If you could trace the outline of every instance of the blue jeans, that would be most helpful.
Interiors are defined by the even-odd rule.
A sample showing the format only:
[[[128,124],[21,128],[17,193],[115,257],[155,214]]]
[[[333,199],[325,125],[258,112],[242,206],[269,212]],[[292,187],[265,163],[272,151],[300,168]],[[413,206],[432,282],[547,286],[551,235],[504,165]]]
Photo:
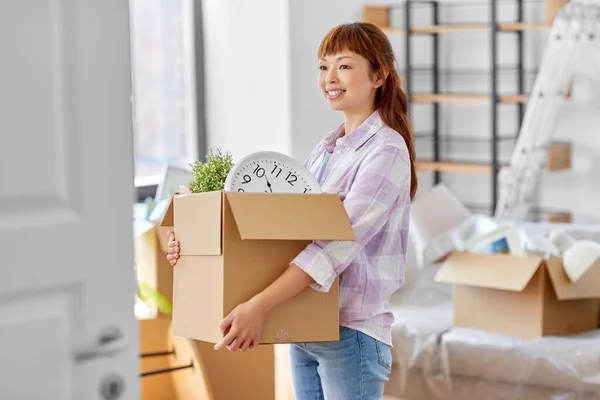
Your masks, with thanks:
[[[383,398],[384,385],[388,378],[391,368],[391,347],[359,331],[344,327],[340,327],[340,340],[336,342],[294,344],[290,345],[293,383],[297,400],[379,400]]]

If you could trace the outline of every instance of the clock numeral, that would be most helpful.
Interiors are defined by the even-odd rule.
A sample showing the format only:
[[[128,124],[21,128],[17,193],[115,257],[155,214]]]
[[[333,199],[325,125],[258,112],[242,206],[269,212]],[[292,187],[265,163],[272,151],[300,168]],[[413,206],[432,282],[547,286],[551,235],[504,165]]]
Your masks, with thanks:
[[[276,178],[277,176],[278,178],[281,173],[282,172],[282,168],[276,165],[272,171],[271,173],[272,175],[276,173],[275,172],[277,169],[278,171],[276,175]]]
[[[286,180],[290,185],[294,186],[293,183],[297,181],[297,176],[293,174],[290,173],[292,172],[289,172],[287,178],[286,176]]]
[[[306,193],[308,190],[308,188],[304,188],[304,192],[302,193]]]
[[[260,167],[261,166],[257,164],[257,165],[254,171],[253,171],[255,175],[261,178],[265,175],[265,171],[264,168]]]
[[[244,175],[243,178],[244,179],[242,183],[243,184],[249,183],[251,181],[251,177],[248,175]]]
[[[245,192],[244,189],[240,188],[239,187],[238,192]]]

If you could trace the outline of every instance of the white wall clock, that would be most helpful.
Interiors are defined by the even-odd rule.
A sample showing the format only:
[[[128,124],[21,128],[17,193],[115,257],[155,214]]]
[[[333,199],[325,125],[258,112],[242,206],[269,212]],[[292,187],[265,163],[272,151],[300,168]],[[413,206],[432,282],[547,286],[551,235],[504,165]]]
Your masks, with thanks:
[[[261,151],[247,155],[236,163],[230,171],[226,179],[224,187],[224,191],[272,193],[321,193],[321,188],[314,176],[300,163],[291,157],[279,152],[269,151]]]

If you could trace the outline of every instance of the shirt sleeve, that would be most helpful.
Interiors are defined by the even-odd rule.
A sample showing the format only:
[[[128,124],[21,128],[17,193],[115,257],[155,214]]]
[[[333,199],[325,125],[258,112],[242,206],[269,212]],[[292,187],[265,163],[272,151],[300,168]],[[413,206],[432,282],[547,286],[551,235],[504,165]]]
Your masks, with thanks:
[[[343,272],[358,255],[365,246],[382,228],[389,219],[399,198],[410,190],[410,172],[408,156],[405,149],[389,144],[374,150],[362,163],[351,186],[343,202],[346,211],[354,231],[356,241],[313,241],[290,263],[295,264],[312,277],[316,281],[311,286],[316,290],[328,292],[336,277]]]

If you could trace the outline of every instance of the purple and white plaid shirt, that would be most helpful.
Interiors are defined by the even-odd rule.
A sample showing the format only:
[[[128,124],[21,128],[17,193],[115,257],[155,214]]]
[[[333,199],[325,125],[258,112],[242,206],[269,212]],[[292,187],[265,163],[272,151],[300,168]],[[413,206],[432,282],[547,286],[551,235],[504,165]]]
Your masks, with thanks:
[[[339,193],[356,235],[356,241],[314,241],[292,261],[312,277],[315,281],[312,288],[328,292],[336,276],[340,275],[340,324],[360,331],[391,346],[391,328],[394,318],[388,307],[390,296],[404,284],[405,265],[409,226],[411,172],[408,149],[402,136],[384,123],[376,110],[355,130],[344,136],[344,124],[327,134],[311,153],[304,164],[314,175],[318,177],[326,151],[332,153],[323,172],[321,182],[322,192]]]

